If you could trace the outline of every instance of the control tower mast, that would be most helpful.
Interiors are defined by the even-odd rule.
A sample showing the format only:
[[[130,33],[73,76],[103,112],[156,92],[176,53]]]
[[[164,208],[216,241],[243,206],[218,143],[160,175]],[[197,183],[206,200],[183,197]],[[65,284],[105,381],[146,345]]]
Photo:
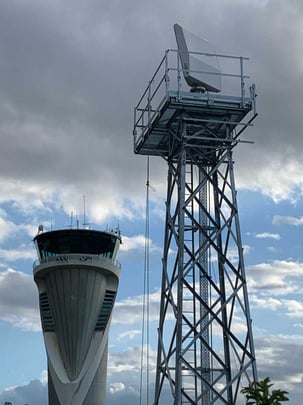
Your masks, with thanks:
[[[174,404],[179,405],[242,404],[240,389],[257,379],[255,358],[237,203],[232,152],[234,147],[241,141],[239,136],[252,122],[256,116],[255,99],[255,85],[250,86],[248,97],[245,93],[243,64],[247,58],[215,54],[209,51],[209,44],[201,40],[199,49],[189,48],[191,35],[175,24],[175,32],[179,51],[167,51],[135,109],[134,126],[134,150],[137,154],[163,157],[168,166],[168,177],[159,328],[158,333],[158,349],[154,405]],[[222,59],[224,65],[237,67],[236,72],[222,73],[217,60]],[[227,90],[221,86],[223,80]]]

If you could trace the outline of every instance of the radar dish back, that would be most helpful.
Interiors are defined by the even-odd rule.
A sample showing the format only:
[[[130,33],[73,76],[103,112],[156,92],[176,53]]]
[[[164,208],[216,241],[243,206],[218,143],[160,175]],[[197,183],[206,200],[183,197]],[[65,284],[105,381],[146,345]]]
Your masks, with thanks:
[[[222,87],[221,82],[221,71],[219,65],[218,58],[207,41],[197,37],[182,28],[179,24],[175,24],[174,29],[184,78],[193,91],[201,89],[211,92],[220,92]]]

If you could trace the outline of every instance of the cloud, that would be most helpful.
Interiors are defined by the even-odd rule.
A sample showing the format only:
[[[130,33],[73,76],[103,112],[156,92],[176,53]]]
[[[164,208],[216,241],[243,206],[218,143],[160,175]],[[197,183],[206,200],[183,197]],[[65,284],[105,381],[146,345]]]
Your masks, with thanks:
[[[120,382],[116,383],[114,383],[109,386],[109,392],[110,394],[114,394],[121,391],[125,391],[125,387],[126,388],[124,384]]]
[[[18,249],[0,249],[0,259],[10,262],[18,260],[23,260],[28,259],[33,260],[36,258],[36,254],[32,248],[26,247],[22,247],[22,246]]]
[[[17,228],[16,225],[9,221],[5,221],[4,219],[0,217],[0,241],[2,242],[10,235],[15,232]]]
[[[282,303],[281,300],[274,298],[270,297],[264,298],[257,297],[259,296],[252,295],[251,297],[250,295],[250,303],[252,308],[256,307],[270,309],[268,310],[276,311],[281,308]]]
[[[7,79],[1,83],[0,110],[0,132],[2,143],[0,154],[0,169],[1,201],[15,201],[21,209],[45,208],[51,203],[69,212],[81,212],[81,197],[84,193],[89,199],[88,214],[93,222],[104,223],[109,216],[132,218],[135,209],[143,209],[145,200],[145,158],[132,155],[132,116],[133,108],[151,77],[166,48],[176,47],[172,27],[177,20],[197,35],[209,37],[224,53],[247,54],[252,57],[247,68],[258,88],[258,107],[262,114],[248,134],[256,141],[254,147],[240,146],[236,153],[238,185],[271,195],[275,199],[293,199],[296,193],[302,193],[300,153],[302,140],[297,130],[301,119],[298,87],[301,83],[302,65],[296,51],[302,40],[302,32],[294,28],[300,25],[302,9],[298,2],[235,2],[231,4],[225,0],[211,4],[206,8],[196,2],[184,8],[184,1],[176,0],[173,7],[168,0],[153,8],[147,0],[124,2],[91,2],[88,8],[78,2],[44,2],[43,7],[33,0],[21,5],[16,1],[4,0],[0,7],[0,40],[1,56],[0,75]],[[155,158],[151,182],[158,192],[152,193],[154,199],[162,198],[165,192],[166,164]],[[286,92],[292,93],[292,109],[286,108]],[[285,24],[285,19],[292,20],[293,24]],[[239,38],[239,29],[246,34]],[[258,155],[258,166],[254,164]]]
[[[0,403],[10,402],[14,405],[21,405],[25,404],[34,405],[47,405],[47,385],[43,384],[40,380],[36,379],[25,385],[17,387],[13,387],[5,390],[0,394]]]
[[[255,339],[257,365],[260,379],[264,378],[268,376],[270,377],[276,388],[284,389],[289,391],[290,403],[299,405],[301,396],[300,390],[302,383],[302,372],[300,362],[297,360],[303,355],[303,345],[301,341],[296,341],[296,339],[289,339],[289,336],[281,337],[269,336]]]
[[[108,362],[108,378],[109,384],[111,384],[119,382],[124,384],[128,388],[132,387],[135,391],[139,392],[139,383],[141,371],[141,347],[133,346],[134,347],[129,347],[122,351],[116,352],[110,352]],[[156,358],[156,351],[150,347],[144,344],[143,351],[143,355],[145,359],[148,353],[148,360],[151,379],[153,380],[155,374]],[[144,370],[144,374],[147,369]]]
[[[271,233],[265,232],[264,233],[256,234],[255,237],[261,239],[265,239],[269,238],[271,239],[280,240],[280,235],[275,233]]]
[[[119,323],[120,324],[129,324],[142,323],[142,313],[143,297],[142,295],[138,295],[121,300],[116,302],[113,312],[113,324]],[[158,290],[149,295],[149,318],[150,322],[158,320],[159,314],[160,295],[160,291]]]
[[[283,305],[285,305],[287,309],[287,316],[291,317],[292,318],[303,318],[303,302],[298,301],[293,299],[292,300],[288,299],[283,299],[285,300],[282,300]]]
[[[153,247],[151,239],[146,240],[144,235],[140,234],[142,235],[128,236],[123,236],[123,243],[121,246],[121,251],[141,250],[144,251],[145,245],[149,244],[153,250]]]
[[[5,209],[0,209],[0,241],[2,246],[13,247],[9,249],[0,248],[0,259],[10,261],[24,259],[32,259],[35,257],[34,248],[32,241],[33,236],[37,233],[37,225],[33,225],[29,223],[29,216],[24,224],[20,219],[14,222],[7,218],[17,215],[18,210],[14,207],[10,207]]]
[[[266,250],[272,253],[275,253],[279,250],[275,247],[273,246],[269,246],[265,248],[268,249]]]
[[[300,158],[295,153],[291,153],[285,158],[290,160],[288,161],[283,161],[283,154],[279,152],[274,152],[275,156],[273,156],[271,161],[267,162],[265,158],[258,170],[255,170],[255,178],[250,182],[248,182],[248,173],[245,168],[243,173],[239,177],[240,181],[238,182],[238,186],[248,189],[259,192],[270,197],[273,201],[277,203],[284,200],[287,200],[293,203],[296,203],[302,195],[303,187],[303,182],[300,175],[303,169],[303,165],[298,161],[295,160]],[[259,149],[256,153],[262,153]],[[238,157],[240,161],[242,156]],[[291,181],[287,180],[291,177]]]
[[[39,331],[41,330],[38,306],[38,294],[32,277],[24,273],[11,269],[9,269],[0,273],[0,319],[9,323],[23,330]]]
[[[1,172],[6,197],[17,201],[24,206],[43,205],[45,200],[61,203],[67,208],[74,205],[75,195],[85,193],[91,197],[91,212],[97,220],[102,220],[111,213],[123,215],[129,214],[120,196],[125,184],[125,194],[130,196],[135,193],[138,201],[139,194],[130,175],[126,185],[121,170],[128,173],[132,166],[131,137],[116,137],[128,120],[125,109],[117,115],[113,103],[103,103],[103,97],[117,91],[122,86],[109,79],[108,75],[117,78],[120,83],[124,74],[116,72],[122,52],[112,53],[112,45],[108,50],[103,34],[109,39],[117,39],[113,31],[122,25],[100,20],[90,21],[94,14],[85,12],[79,4],[75,7],[63,6],[46,3],[43,8],[37,8],[35,2],[29,2],[26,8],[4,2],[1,6],[1,16],[5,15],[1,25],[6,32],[6,38],[1,41],[2,52],[7,62],[1,65],[1,76],[6,76],[9,83],[3,87],[0,112],[3,119],[0,130],[3,141],[1,168],[10,169]],[[18,22],[18,32],[9,29],[10,21]],[[125,92],[123,97],[119,96],[119,103],[126,97]],[[37,14],[36,24],[31,19]],[[108,189],[106,193],[101,192],[101,188]],[[106,15],[106,10],[102,10],[101,15]],[[131,134],[130,122],[127,126]],[[136,185],[140,175],[136,175]],[[12,55],[9,49],[15,49]],[[111,10],[107,8],[109,13],[114,15]],[[65,23],[67,16],[70,23]],[[97,181],[99,188],[94,187]],[[100,76],[100,68],[104,72]]]
[[[273,225],[286,225],[295,226],[299,226],[303,225],[303,217],[296,218],[291,216],[285,216],[275,215],[273,218],[273,222],[272,220]]]
[[[141,335],[142,331],[140,330],[131,330],[124,332],[119,335],[117,339],[119,341],[126,340],[124,339],[130,340],[134,339],[135,336],[140,335]]]
[[[303,273],[303,263],[283,260],[275,260],[268,263],[261,263],[247,267],[247,279],[249,287],[249,291],[252,293],[257,291],[265,294],[278,295],[284,295],[302,291],[303,284],[300,280]]]
[[[250,297],[250,301],[252,308],[260,308],[275,311],[279,311],[280,315],[284,311],[286,316],[290,318],[303,318],[303,302],[293,299],[280,299],[269,297],[260,297],[253,295]],[[295,325],[298,326],[298,324]]]
[[[150,257],[161,257],[162,252],[162,248],[155,242],[150,238],[146,240],[144,235],[140,234],[140,235],[129,236],[123,235],[122,238],[122,243],[120,247],[119,255],[120,259],[133,257],[135,254],[137,258],[141,256],[143,261],[143,259],[146,251],[148,250]]]

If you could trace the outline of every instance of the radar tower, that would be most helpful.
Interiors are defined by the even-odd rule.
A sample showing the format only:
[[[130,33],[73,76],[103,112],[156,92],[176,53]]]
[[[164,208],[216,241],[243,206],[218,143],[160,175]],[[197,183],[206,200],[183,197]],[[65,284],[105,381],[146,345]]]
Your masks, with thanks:
[[[190,34],[177,24],[174,27],[179,50],[168,50],[135,108],[134,121],[134,153],[144,155],[161,157],[166,161],[168,168],[165,233],[162,263],[162,279],[158,339],[158,347],[154,405],[163,405],[169,403],[176,405],[240,404],[244,400],[239,393],[242,387],[257,379],[257,374],[241,238],[234,173],[233,150],[240,141],[240,135],[256,118],[255,85],[250,86],[248,97],[245,92],[244,57],[218,55],[212,51],[208,42],[201,39],[200,45],[193,48]],[[236,70],[223,73],[218,61],[225,67],[234,66]]]

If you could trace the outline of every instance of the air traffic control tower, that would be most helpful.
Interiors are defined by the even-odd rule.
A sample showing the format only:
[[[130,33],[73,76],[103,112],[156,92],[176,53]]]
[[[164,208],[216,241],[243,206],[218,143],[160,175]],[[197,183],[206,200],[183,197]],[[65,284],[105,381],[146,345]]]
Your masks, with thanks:
[[[38,234],[34,239],[38,255],[38,264],[34,264],[34,279],[39,289],[40,313],[42,326],[48,361],[48,379],[49,405],[105,405],[108,345],[108,336],[112,311],[118,287],[120,268],[115,262],[121,240],[119,234],[85,229],[68,229],[66,230],[56,230]]]
[[[178,49],[167,51],[135,108],[134,121],[134,153],[162,158],[167,163],[168,171],[162,274],[161,296],[158,335],[158,347],[154,405],[242,405],[245,401],[240,389],[257,380],[257,374],[247,288],[235,183],[233,151],[242,142],[241,135],[252,123],[256,116],[255,86],[245,87],[248,76],[243,73],[246,57],[216,54],[208,42],[200,39],[186,31],[178,23],[174,27]]]

